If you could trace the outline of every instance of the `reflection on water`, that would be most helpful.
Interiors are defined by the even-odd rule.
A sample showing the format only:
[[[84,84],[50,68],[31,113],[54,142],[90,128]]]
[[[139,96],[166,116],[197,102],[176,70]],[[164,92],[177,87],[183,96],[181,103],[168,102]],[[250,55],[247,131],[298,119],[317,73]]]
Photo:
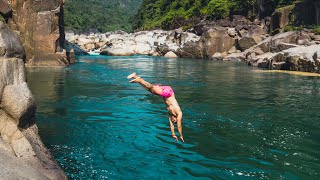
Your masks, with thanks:
[[[149,57],[94,57],[82,56],[76,65],[63,69],[28,69],[28,83],[38,102],[37,118],[40,134],[42,138],[71,179],[145,179],[149,178],[162,179],[213,179],[295,179],[307,179],[319,177],[320,142],[318,138],[320,134],[320,113],[319,108],[320,92],[319,77],[305,77],[285,74],[257,73],[242,63],[225,63],[209,61],[182,59],[177,60]],[[176,96],[184,114],[184,134],[187,144],[175,143],[171,137],[165,107],[161,99],[150,94],[137,84],[127,83],[126,76],[135,71],[148,81],[163,84],[169,84],[174,88]]]

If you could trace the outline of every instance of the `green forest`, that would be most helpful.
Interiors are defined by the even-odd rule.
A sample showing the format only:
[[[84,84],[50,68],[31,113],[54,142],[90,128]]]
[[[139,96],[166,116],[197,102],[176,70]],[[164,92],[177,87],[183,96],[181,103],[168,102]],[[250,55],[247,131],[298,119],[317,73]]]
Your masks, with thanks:
[[[131,32],[136,29],[141,30],[160,28],[165,29],[170,29],[172,24],[178,21],[187,21],[196,18],[205,19],[217,19],[226,18],[234,14],[243,15],[249,18],[257,18],[265,16],[270,16],[273,11],[277,8],[285,5],[292,4],[294,0],[116,0],[68,0],[65,5],[65,25],[67,30],[73,30],[82,32],[91,31],[107,32],[108,31],[123,30],[129,32]],[[261,7],[263,7],[263,12],[261,12]]]
[[[94,31],[103,32],[119,30],[129,31],[127,32],[133,31],[131,22],[130,24],[130,19],[140,6],[142,1],[143,0],[80,0],[67,0],[64,7],[65,9],[65,26],[66,30],[73,30],[77,32],[88,32]]]
[[[209,19],[217,19],[226,18],[234,14],[243,15],[249,18],[259,18],[259,13],[263,16],[271,15],[275,8],[287,5],[292,4],[294,0],[144,0],[141,6],[138,11],[135,15],[133,19],[133,25],[135,29],[150,29],[157,28],[170,29],[170,25],[177,21],[181,21],[191,19],[197,17]],[[264,7],[264,12],[260,12],[260,7]]]

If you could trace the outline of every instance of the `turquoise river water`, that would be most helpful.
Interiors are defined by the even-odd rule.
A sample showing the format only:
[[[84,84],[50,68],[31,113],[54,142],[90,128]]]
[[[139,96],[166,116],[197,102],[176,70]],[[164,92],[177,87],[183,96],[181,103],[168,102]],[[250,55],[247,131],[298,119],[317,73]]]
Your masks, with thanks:
[[[40,136],[67,174],[70,179],[241,179],[320,179],[320,78],[274,73],[260,73],[242,63],[219,62],[189,59],[171,59],[137,56],[130,57],[80,56],[77,63],[67,68],[27,68],[28,84],[37,101],[37,111],[36,116]],[[168,84],[172,86],[183,112],[183,130],[186,143],[176,143],[171,137],[165,106],[160,97],[151,94],[143,89],[140,85],[128,83],[126,76],[134,70],[148,81],[153,83]]]

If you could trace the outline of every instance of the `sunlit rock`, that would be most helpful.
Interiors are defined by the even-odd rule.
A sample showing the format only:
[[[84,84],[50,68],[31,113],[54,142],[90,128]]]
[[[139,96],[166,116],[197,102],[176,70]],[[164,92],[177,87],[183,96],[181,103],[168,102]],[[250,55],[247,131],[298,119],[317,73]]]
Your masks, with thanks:
[[[164,55],[164,57],[169,58],[178,58],[178,56],[173,52],[171,51],[167,53]]]

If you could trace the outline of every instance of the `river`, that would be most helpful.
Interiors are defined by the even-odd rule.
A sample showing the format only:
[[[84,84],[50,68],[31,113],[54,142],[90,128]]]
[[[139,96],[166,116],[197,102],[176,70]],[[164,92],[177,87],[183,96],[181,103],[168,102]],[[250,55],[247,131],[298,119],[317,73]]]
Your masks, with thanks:
[[[77,63],[67,68],[27,68],[28,84],[37,101],[37,110],[36,117],[40,136],[67,174],[70,179],[271,179],[319,179],[320,165],[320,78],[276,73],[262,73],[242,63],[186,59],[165,59],[161,57],[146,57],[142,56],[124,57],[92,56],[80,56]],[[161,98],[151,94],[137,84],[128,83],[126,76],[135,71],[149,82],[171,85],[183,112],[183,130],[186,144],[172,140],[165,106]]]

